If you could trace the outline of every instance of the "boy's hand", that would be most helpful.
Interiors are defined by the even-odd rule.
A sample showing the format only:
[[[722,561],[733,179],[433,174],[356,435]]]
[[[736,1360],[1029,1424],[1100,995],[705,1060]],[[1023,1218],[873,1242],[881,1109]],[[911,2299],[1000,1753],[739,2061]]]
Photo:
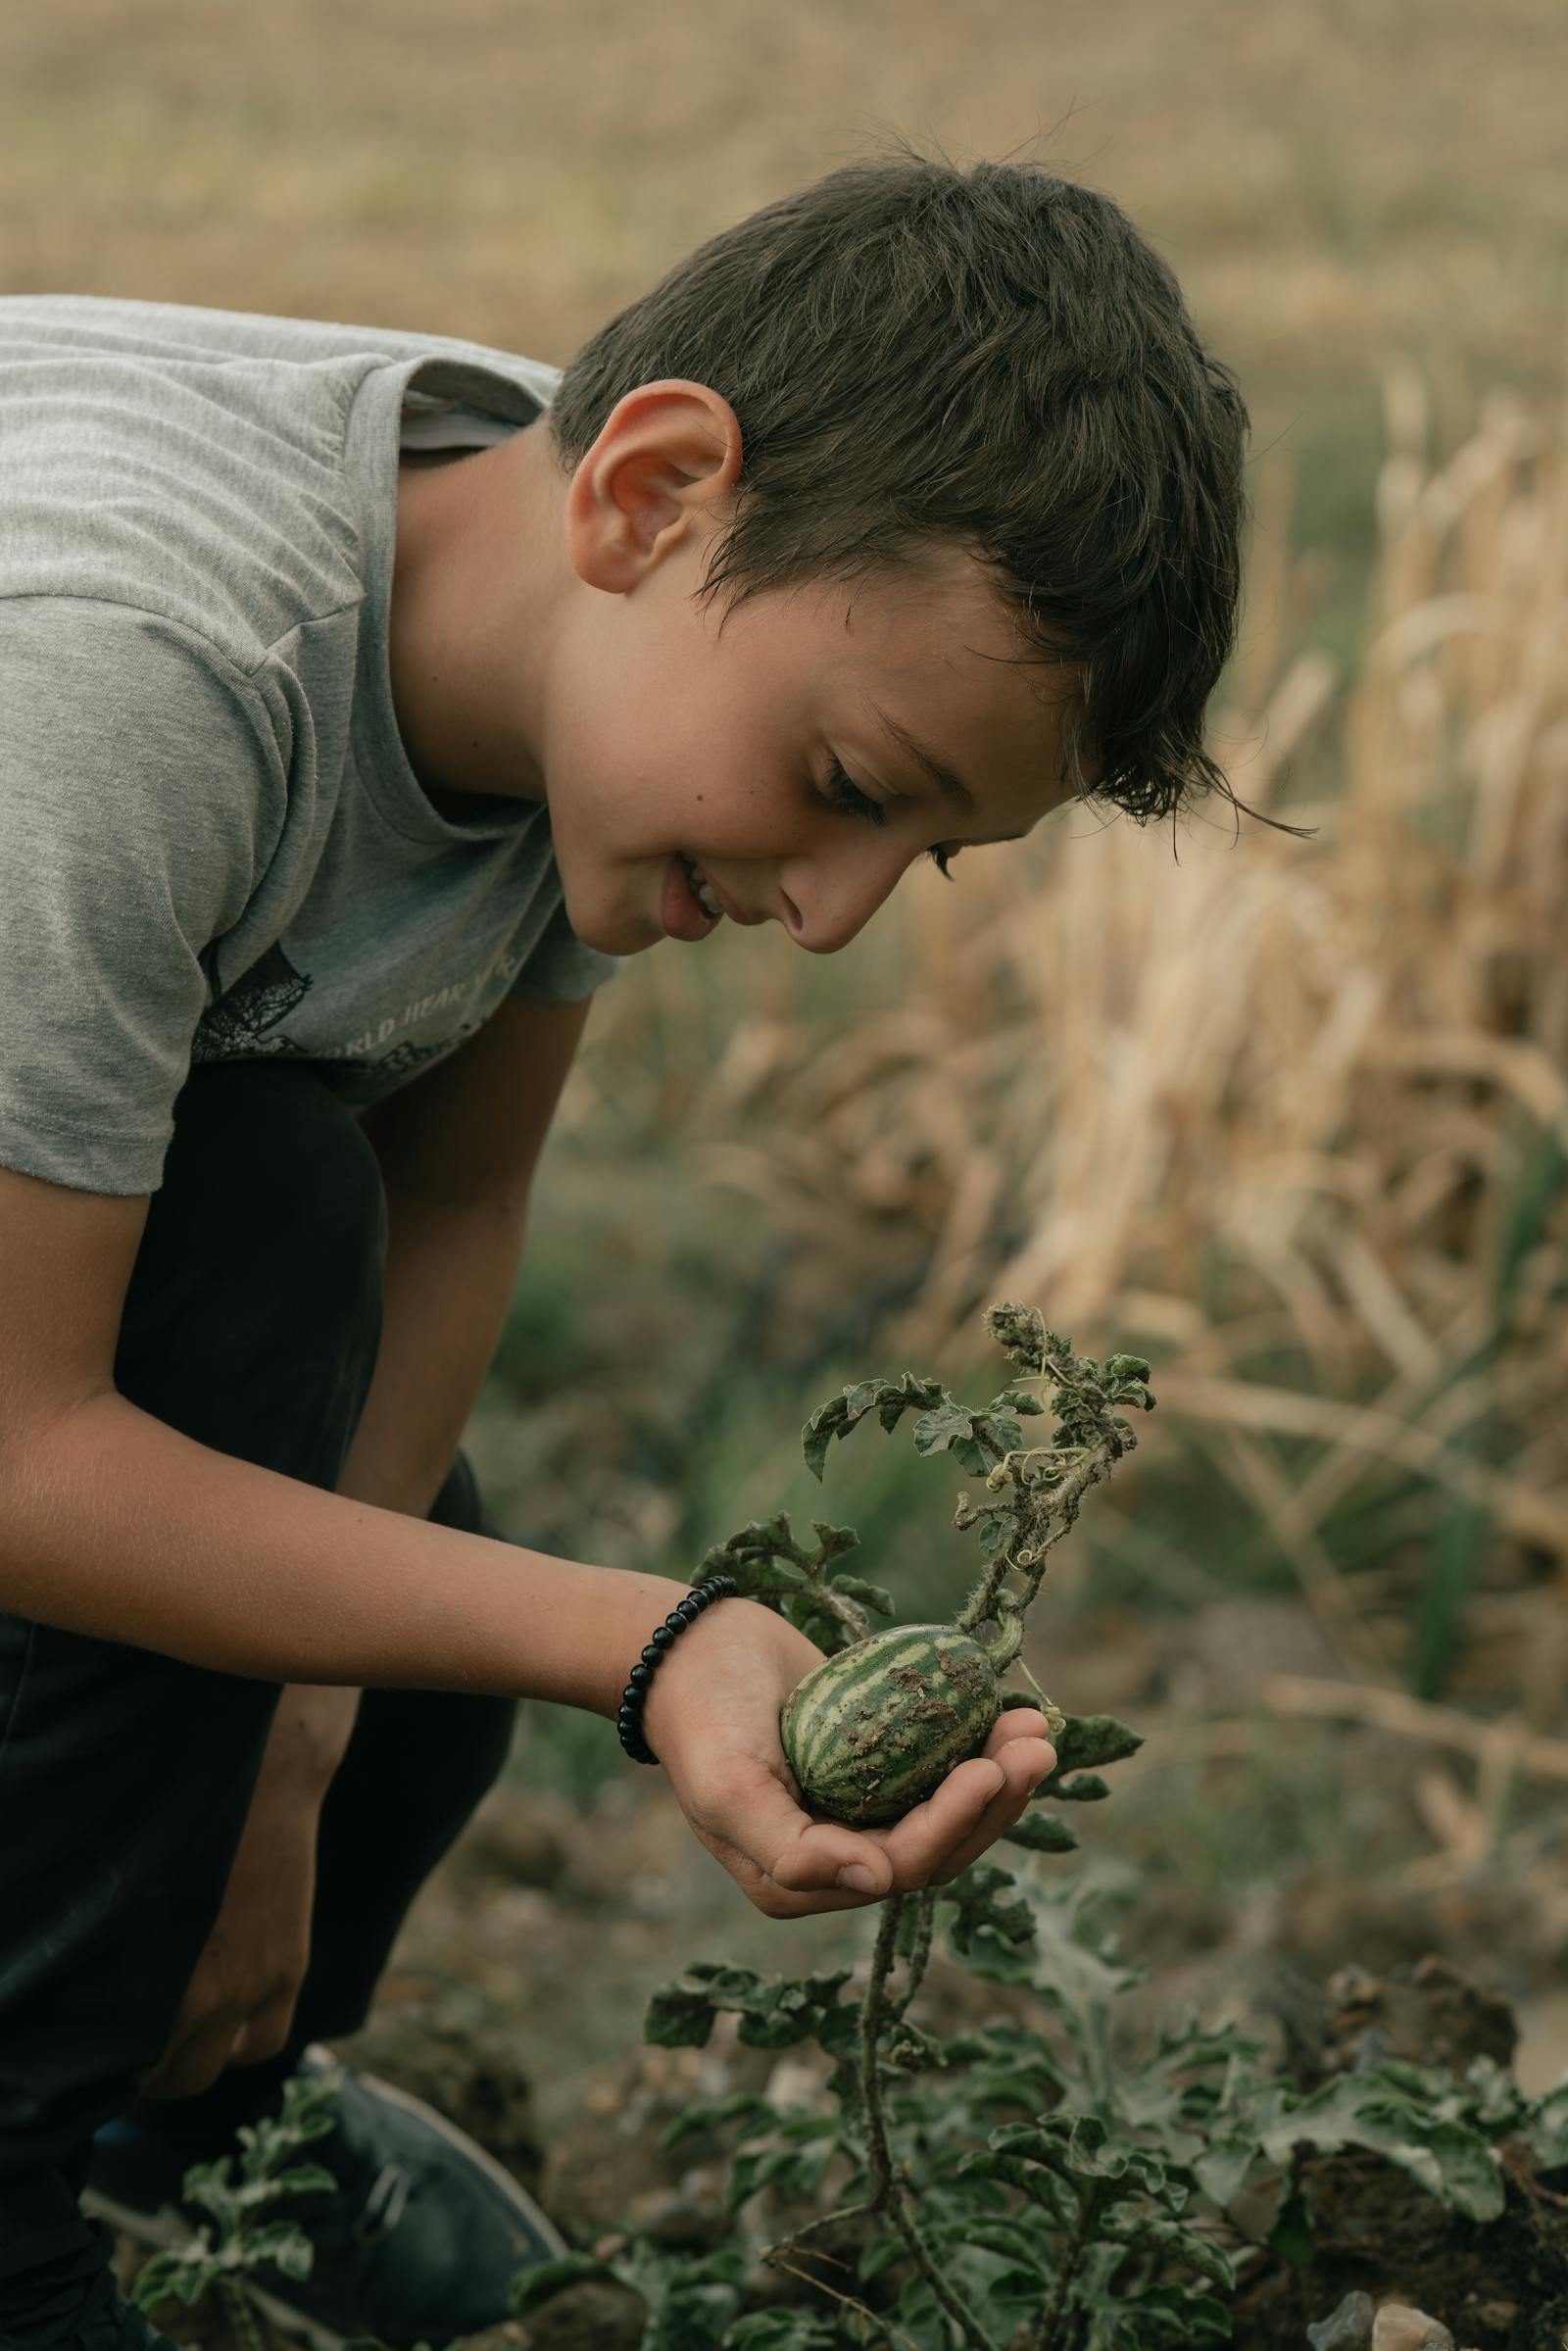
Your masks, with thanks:
[[[283,1691],[220,1909],[189,1984],[163,2057],[138,2084],[141,2096],[154,2099],[192,2096],[211,2086],[229,2064],[256,2063],[285,2047],[309,1959],[319,1809],[350,1736],[360,1693],[354,1690],[290,1687]]]
[[[788,1693],[822,1660],[823,1652],[781,1617],[761,1604],[730,1596],[712,1607],[676,1640],[649,1685],[643,1719],[647,1741],[663,1766],[692,1830],[765,1916],[783,1919],[862,1906],[887,1895],[951,1882],[1021,1816],[1034,1787],[1055,1764],[1045,1718],[1034,1709],[1015,1709],[1001,1716],[982,1753],[952,1770],[931,1797],[887,1829],[854,1830],[807,1811],[778,1739],[778,1715]],[[846,1869],[865,1872],[864,1885],[843,1881]]]

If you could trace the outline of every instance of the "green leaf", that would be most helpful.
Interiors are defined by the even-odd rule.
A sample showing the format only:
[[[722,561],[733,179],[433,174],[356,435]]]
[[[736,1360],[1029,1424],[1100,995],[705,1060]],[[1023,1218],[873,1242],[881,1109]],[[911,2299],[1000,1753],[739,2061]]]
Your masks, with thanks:
[[[763,1978],[753,1971],[710,1962],[693,1962],[678,1980],[658,1988],[652,1998],[644,2020],[644,2038],[662,2046],[701,2046],[706,2044],[717,2010],[739,2015],[738,2037],[750,2047],[782,2048],[813,2036],[832,2054],[850,2042],[858,2027],[858,2006],[843,2006],[839,1996],[853,1972],[848,1968],[805,1979]]]
[[[1027,1901],[1015,1890],[1017,1882],[1011,1873],[998,1866],[975,1863],[950,1886],[935,1889],[939,1903],[951,1904],[956,1914],[947,1926],[955,1950],[966,1957],[981,1930],[989,1930],[1004,1941],[1016,1943],[1029,1939],[1033,1934],[1033,1920]]]
[[[293,2166],[275,2176],[270,2184],[274,2185],[278,2193],[299,2194],[333,2191],[339,2184],[335,2175],[321,2165],[311,2164]]]
[[[733,2322],[722,2336],[723,2351],[834,2351],[841,2340],[835,2322],[807,2312],[775,2309],[749,2314]]]
[[[915,1449],[924,1456],[948,1450],[956,1441],[974,1438],[975,1417],[970,1411],[947,1399],[939,1410],[925,1415],[916,1423],[913,1435]]]
[[[1151,2251],[1165,2261],[1175,2260],[1228,2291],[1235,2289],[1234,2267],[1220,2247],[1176,2221],[1115,2209],[1100,2216],[1100,2233],[1121,2240],[1130,2251]]]
[[[829,1445],[835,1437],[842,1440],[871,1408],[877,1409],[884,1431],[891,1431],[904,1411],[913,1405],[937,1405],[953,1401],[937,1382],[921,1382],[908,1372],[896,1385],[883,1380],[871,1380],[847,1389],[813,1412],[802,1430],[803,1448],[808,1465],[820,1481]]]
[[[1027,2266],[1036,2280],[1052,2281],[1054,2272],[1041,2257],[1044,2249],[1038,2225],[1001,2215],[991,2218],[967,2215],[950,2224],[940,2225],[930,2231],[931,2241],[937,2245],[965,2242],[1005,2255]]]
[[[1078,1838],[1070,1827],[1054,1815],[1046,1813],[1026,1813],[1011,1827],[1004,1832],[1002,1840],[1035,1851],[1061,1855],[1078,1848]]]
[[[245,2248],[244,2266],[248,2269],[271,2263],[288,2278],[301,2281],[310,2277],[314,2266],[315,2246],[302,2228],[296,2223],[280,2223],[257,2232]]]
[[[190,2308],[221,2274],[221,2266],[211,2254],[205,2229],[193,2243],[182,2250],[158,2253],[140,2269],[128,2297],[140,2311],[150,2312],[164,2301],[177,2298]]]
[[[974,1416],[977,1426],[1003,1453],[1020,1451],[1023,1445],[1023,1433],[1017,1417],[1009,1411],[993,1409],[985,1413]]]
[[[959,2161],[958,2173],[1005,2181],[1025,2195],[1031,2202],[1043,2208],[1053,2221],[1065,2228],[1076,2223],[1078,2208],[1075,2192],[1068,2182],[1029,2157],[999,2150],[972,2150]]]
[[[509,2305],[513,2317],[524,2317],[567,2288],[586,2281],[624,2282],[607,2262],[582,2253],[568,2253],[520,2272],[513,2279],[509,2293]]]
[[[1568,2166],[1568,2082],[1543,2096],[1522,2134],[1538,2169],[1544,2171],[1554,2171]]]
[[[704,2047],[710,2036],[716,2013],[713,2002],[701,1990],[680,1982],[658,1987],[652,1995],[644,2015],[643,2033],[645,2043],[666,2047]]]
[[[1274,2110],[1259,2131],[1260,2143],[1273,2159],[1284,2164],[1300,2143],[1329,2154],[1353,2143],[1378,2152],[1446,2205],[1474,2221],[1490,2222],[1501,2215],[1505,2199],[1500,2158],[1484,2138],[1460,2123],[1437,2121],[1406,2090],[1385,2080],[1375,2070],[1339,2077],[1309,2097],[1293,2104],[1290,2090],[1272,2084]]]
[[[987,1516],[980,1520],[978,1526],[978,1546],[982,1556],[987,1559],[995,1558],[1007,1546],[1012,1531],[1010,1520],[1004,1516]]]
[[[908,2249],[902,2236],[896,2233],[873,2235],[861,2249],[858,2273],[860,2282],[869,2282],[901,2259],[908,2258]]]
[[[1165,2182],[1165,2168],[1155,2157],[1128,2140],[1113,2139],[1102,2118],[1090,2115],[1053,2115],[1038,2123],[1003,2126],[991,2133],[990,2145],[995,2149],[1024,2156],[1085,2179],[1108,2180],[1128,2180],[1151,2195],[1159,2196]]]
[[[1032,1393],[1011,1389],[1004,1389],[987,1408],[987,1418],[994,1418],[999,1412],[1006,1410],[1025,1416],[1042,1416],[1046,1410],[1044,1402]]]
[[[820,2143],[813,2145],[787,2145],[767,2147],[738,2155],[733,2163],[728,2192],[731,2212],[736,2211],[760,2189],[773,2183],[790,2195],[809,2195],[815,2188],[827,2167],[844,2143],[842,2132],[830,2119],[813,2116],[808,2119],[819,2128]]]
[[[896,1605],[892,1596],[884,1588],[873,1585],[848,1573],[838,1573],[829,1580],[830,1589],[880,1614],[891,1616]]]
[[[1105,1799],[1111,1791],[1103,1779],[1097,1774],[1086,1773],[1062,1782],[1055,1773],[1036,1790],[1037,1796],[1048,1796],[1058,1801],[1100,1801]]]
[[[1144,1737],[1109,1715],[1068,1716],[1056,1743],[1057,1773],[1109,1766],[1138,1752],[1145,1742]]]
[[[1203,2192],[1218,2208],[1225,2209],[1239,2192],[1259,2154],[1258,2142],[1250,2132],[1214,2139],[1193,2158],[1193,2168]]]
[[[673,2120],[663,2132],[661,2143],[666,2149],[672,2149],[698,2133],[719,2130],[743,2118],[748,2126],[770,2127],[777,2110],[763,2098],[751,2091],[742,2091],[720,2101],[687,2107]]]
[[[969,1960],[971,1969],[994,1980],[1029,1984],[1074,2030],[1081,2042],[1092,2042],[1102,2036],[1111,2001],[1122,1991],[1143,1981],[1148,1971],[1142,1964],[1122,1965],[1108,1956],[1088,1915],[1090,1889],[1084,1882],[1044,1881],[1037,1872],[1019,1883],[1035,1921],[1033,1943],[1019,1946],[1012,1965],[1003,1964],[998,1946],[981,1938]]]
[[[1266,2241],[1270,2250],[1295,2267],[1305,2268],[1316,2253],[1316,2239],[1310,2212],[1300,2181],[1290,2182],[1282,2176],[1280,2182],[1281,2198],[1266,2231]]]
[[[1036,2111],[1058,2098],[1065,2082],[1059,2060],[1040,2035],[1022,2025],[983,2026],[950,2036],[946,2046],[953,2082],[944,2089],[950,2099],[958,2085],[977,2112],[991,2105],[1019,2107]]]

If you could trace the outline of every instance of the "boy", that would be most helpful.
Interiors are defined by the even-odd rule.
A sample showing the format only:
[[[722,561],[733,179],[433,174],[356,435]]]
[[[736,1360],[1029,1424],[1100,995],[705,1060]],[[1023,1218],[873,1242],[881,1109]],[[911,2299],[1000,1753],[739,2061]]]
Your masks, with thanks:
[[[25,297],[0,302],[0,2341],[18,2351],[136,2351],[164,2343],[115,2291],[103,2210],[153,2239],[176,2222],[179,2174],[267,2110],[318,2041],[358,2028],[408,1903],[503,1764],[518,1695],[614,1713],[628,1673],[675,1595],[664,1578],[551,1558],[499,1541],[458,1445],[514,1286],[534,1165],[598,984],[664,937],[696,950],[724,916],[829,955],[857,934],[912,861],[1020,838],[1069,791],[1148,816],[1221,779],[1201,749],[1201,715],[1235,630],[1245,413],[1230,375],[1202,353],[1170,274],[1109,201],[1025,166],[949,167],[904,155],[847,168],[713,239],[593,339],[565,372],[441,338],[111,301]],[[769,1917],[801,1917],[956,1876],[1015,1820],[1052,1758],[1041,1715],[1016,1709],[925,1806],[866,1835],[804,1813],[775,1739],[778,1706],[819,1652],[765,1606],[728,1597],[674,1641],[648,1689],[644,1732],[697,1836]],[[318,2339],[446,2340],[503,2318],[509,2278],[561,2245],[545,2216],[443,2119],[350,2075],[323,2156],[340,2187],[313,2213],[314,2275],[270,2290]]]

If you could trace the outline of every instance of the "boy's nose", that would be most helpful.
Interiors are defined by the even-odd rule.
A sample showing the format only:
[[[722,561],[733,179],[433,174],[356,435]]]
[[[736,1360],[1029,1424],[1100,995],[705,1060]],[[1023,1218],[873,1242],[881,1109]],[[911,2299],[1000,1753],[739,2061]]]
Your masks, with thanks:
[[[789,901],[795,906],[798,919],[790,925],[797,945],[809,952],[832,954],[851,942],[888,899],[918,853],[900,850],[897,854],[852,861],[841,857],[817,872],[813,889]]]

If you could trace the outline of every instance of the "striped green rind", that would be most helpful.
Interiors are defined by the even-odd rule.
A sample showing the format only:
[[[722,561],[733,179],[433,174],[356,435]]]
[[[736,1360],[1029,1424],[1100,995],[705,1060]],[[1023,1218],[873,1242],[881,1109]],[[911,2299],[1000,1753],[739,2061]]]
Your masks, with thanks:
[[[780,1741],[808,1805],[852,1826],[887,1826],[930,1794],[950,1770],[982,1748],[1003,1707],[999,1684],[984,1649],[951,1625],[922,1625],[884,1630],[828,1658],[807,1676],[786,1700],[780,1716]]]

